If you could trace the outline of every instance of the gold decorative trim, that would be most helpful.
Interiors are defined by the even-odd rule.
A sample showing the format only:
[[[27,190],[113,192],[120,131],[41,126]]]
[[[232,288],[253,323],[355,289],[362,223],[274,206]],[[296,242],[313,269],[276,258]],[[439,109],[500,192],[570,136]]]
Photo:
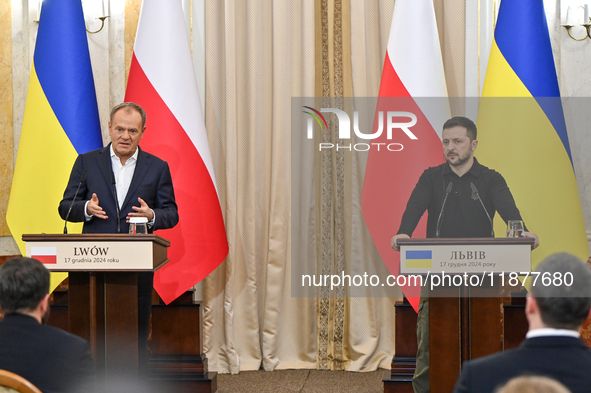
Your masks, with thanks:
[[[321,242],[321,266],[320,270],[322,275],[330,274],[332,262],[332,158],[330,150],[322,151],[321,163],[321,226],[320,230]],[[318,361],[317,368],[322,369],[329,369],[328,359],[329,349],[330,296],[328,287],[323,285],[320,289],[320,297],[318,301]],[[329,107],[330,87],[329,56],[328,47],[329,43],[328,24],[328,0],[321,0],[321,28],[319,32],[321,36],[321,79],[322,107]],[[323,130],[322,137],[323,143],[332,142],[331,133],[333,123],[328,116],[328,129]]]
[[[317,61],[316,91],[321,98],[321,107],[330,107],[345,110],[344,97],[352,94],[350,51],[350,0],[317,0],[315,4],[316,8],[316,47]],[[347,271],[347,197],[346,186],[348,151],[340,150],[324,150],[317,155],[319,180],[317,184],[319,189],[318,201],[319,211],[319,245],[318,254],[320,263],[319,270],[320,275],[333,274],[340,274]],[[318,325],[318,365],[319,369],[345,370],[349,360],[345,353],[347,309],[346,288],[338,286],[332,293],[327,287],[321,287],[319,292],[317,321]],[[350,142],[338,139],[339,127],[334,115],[327,115],[328,128],[322,134],[322,142],[343,145]]]
[[[320,99],[321,108],[337,108],[345,111],[344,97],[352,95],[351,56],[350,0],[316,0],[316,53],[317,57],[316,72],[316,91]],[[351,203],[347,199],[346,178],[348,173],[347,164],[350,153],[344,149],[334,150],[327,150],[317,153],[318,195],[318,241],[319,274],[340,274],[347,271],[348,252],[347,237],[347,205]],[[347,297],[346,287],[338,287],[332,292],[327,288],[321,287],[319,292],[317,321],[318,331],[318,369],[344,370],[350,361],[345,352],[348,347],[346,343]],[[329,126],[322,134],[322,142],[343,146],[351,141],[338,139],[339,125],[334,114],[325,116]]]
[[[336,152],[336,161],[335,165],[336,173],[336,199],[335,220],[336,248],[335,273],[340,276],[344,270],[346,245],[344,241],[345,236],[345,217],[344,202],[345,168],[344,161],[345,150],[341,149]],[[343,71],[342,0],[335,0],[334,13],[333,42],[334,60],[333,58],[334,70],[334,85],[335,107],[344,111],[343,96]],[[334,343],[333,364],[333,369],[338,370],[343,370],[343,349],[345,306],[345,297],[344,286],[340,286],[335,289],[334,310],[333,343]],[[343,145],[344,141],[337,138],[337,145]],[[339,135],[338,131],[338,127],[335,127],[335,135]]]

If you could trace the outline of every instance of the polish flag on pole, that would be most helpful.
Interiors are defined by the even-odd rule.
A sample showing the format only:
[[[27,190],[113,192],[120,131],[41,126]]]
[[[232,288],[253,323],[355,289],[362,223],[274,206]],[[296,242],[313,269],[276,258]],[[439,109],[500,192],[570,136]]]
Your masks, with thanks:
[[[436,166],[444,162],[441,140],[441,128],[450,115],[441,50],[432,0],[396,0],[395,4],[376,111],[376,117],[381,111],[384,115],[389,111],[407,111],[417,116],[417,123],[410,129],[417,139],[411,139],[403,133],[392,132],[392,141],[383,133],[375,142],[388,144],[394,142],[404,145],[401,151],[390,151],[386,149],[370,150],[368,157],[362,193],[362,210],[366,224],[381,257],[392,275],[399,274],[400,254],[391,248],[390,239],[396,234],[409,197],[423,171],[429,167]],[[416,311],[420,294],[420,288],[407,286],[401,288]],[[421,220],[412,237],[426,237],[426,214]]]
[[[190,44],[183,15],[181,1],[143,0],[125,99],[138,104],[144,108],[147,114],[146,128],[141,144],[141,148],[167,161],[171,170],[180,220],[176,227],[157,233],[171,241],[168,255],[170,262],[155,273],[154,287],[167,305],[205,277],[221,264],[229,252],[222,212],[217,192],[212,162],[191,54]]]

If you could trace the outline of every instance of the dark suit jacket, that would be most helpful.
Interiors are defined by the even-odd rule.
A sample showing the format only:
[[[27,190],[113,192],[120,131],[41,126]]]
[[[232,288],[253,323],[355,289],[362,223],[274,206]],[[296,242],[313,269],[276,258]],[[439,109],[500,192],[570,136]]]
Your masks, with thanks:
[[[591,351],[582,340],[571,337],[561,336],[549,336],[526,339],[519,347],[467,362],[463,366],[461,374],[456,384],[454,392],[458,393],[467,392],[475,392],[482,393],[493,392],[496,387],[507,382],[510,378],[526,375],[537,375],[546,376],[557,380],[570,389],[572,393],[586,393],[591,392]]]
[[[64,392],[91,392],[95,390],[95,366],[89,346],[86,341],[81,338],[54,327],[41,324],[33,317],[22,314],[8,314],[0,323],[0,369],[8,370],[25,378],[45,393]]]
[[[110,144],[106,147],[79,155],[73,167],[69,181],[59,208],[60,216],[65,219],[83,173],[87,170],[86,178],[81,187],[69,217],[67,221],[84,222],[83,233],[117,233],[117,217],[115,197],[113,192]],[[144,152],[138,147],[139,151],[136,166],[128,193],[120,211],[121,233],[128,233],[129,225],[126,221],[127,214],[133,211],[132,206],[139,206],[138,197],[142,198],[155,213],[155,222],[150,231],[171,228],[177,224],[179,219],[170,170],[166,162],[151,154]],[[85,203],[92,198],[93,193],[97,194],[99,203],[109,218],[105,220],[94,217],[89,221],[85,221],[84,210]]]

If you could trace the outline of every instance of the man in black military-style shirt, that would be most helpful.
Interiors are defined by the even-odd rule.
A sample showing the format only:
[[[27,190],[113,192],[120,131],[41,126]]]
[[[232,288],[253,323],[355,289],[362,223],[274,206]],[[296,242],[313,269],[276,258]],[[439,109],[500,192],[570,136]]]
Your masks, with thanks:
[[[444,123],[442,135],[443,152],[447,163],[424,170],[410,197],[397,234],[391,241],[392,248],[399,251],[398,239],[410,238],[424,212],[428,210],[427,238],[493,237],[493,230],[491,222],[496,211],[500,214],[504,221],[522,219],[511,193],[504,179],[499,173],[480,164],[473,155],[478,143],[476,126],[470,119],[463,117],[454,117]],[[428,299],[422,296],[419,306],[419,312],[417,324],[417,337],[418,345],[416,370],[413,379],[413,387],[416,393],[429,392],[429,338]],[[535,238],[534,249],[539,245],[537,236],[533,233],[525,231],[525,236]],[[445,196],[449,191],[443,212],[441,210]]]
[[[480,164],[474,157],[473,163],[467,172],[460,176],[453,170],[449,163],[427,169],[420,178],[408,202],[407,207],[403,216],[398,234],[412,234],[424,211],[428,210],[427,238],[490,237],[492,236],[492,227],[488,217],[492,220],[497,210],[505,221],[522,219],[509,189],[504,179],[499,173]],[[438,218],[442,203],[450,183],[452,184],[451,188],[440,223],[440,236],[436,236]],[[477,191],[488,213],[487,215],[477,197]],[[470,182],[476,187],[473,191]]]

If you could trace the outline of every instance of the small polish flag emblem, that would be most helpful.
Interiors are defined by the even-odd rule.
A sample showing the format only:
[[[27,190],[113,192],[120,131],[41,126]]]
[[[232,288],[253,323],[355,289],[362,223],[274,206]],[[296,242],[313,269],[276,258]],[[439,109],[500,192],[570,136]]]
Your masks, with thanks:
[[[31,247],[31,253],[30,257],[38,260],[44,264],[57,264],[57,252],[56,247]]]

